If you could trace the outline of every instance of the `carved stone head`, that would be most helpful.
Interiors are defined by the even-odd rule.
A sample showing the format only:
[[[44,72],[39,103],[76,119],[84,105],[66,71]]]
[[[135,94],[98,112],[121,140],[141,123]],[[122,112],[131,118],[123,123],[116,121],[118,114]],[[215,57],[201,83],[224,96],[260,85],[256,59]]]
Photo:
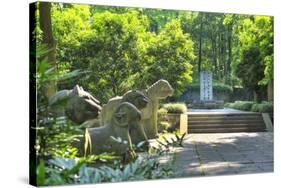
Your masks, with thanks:
[[[159,79],[161,80],[159,80],[150,86],[147,90],[148,95],[152,98],[163,99],[169,96],[172,96],[174,92],[174,90],[171,86],[167,80]]]
[[[149,100],[145,95],[144,93],[138,90],[131,90],[127,92],[123,95],[122,102],[127,102],[131,103],[139,109],[141,110],[142,109],[146,107],[148,103],[148,99]]]
[[[54,105],[62,101],[65,101],[64,105],[66,116],[74,122],[80,124],[88,120],[96,118],[101,110],[100,102],[87,92],[83,90],[83,88],[77,85],[71,90],[65,90],[57,92],[54,96],[50,98],[49,103],[50,105]]]
[[[132,104],[128,102],[124,102],[120,104],[119,105],[113,113],[112,117],[112,121],[113,125],[116,125],[122,127],[129,127],[140,121],[141,117],[141,112]]]

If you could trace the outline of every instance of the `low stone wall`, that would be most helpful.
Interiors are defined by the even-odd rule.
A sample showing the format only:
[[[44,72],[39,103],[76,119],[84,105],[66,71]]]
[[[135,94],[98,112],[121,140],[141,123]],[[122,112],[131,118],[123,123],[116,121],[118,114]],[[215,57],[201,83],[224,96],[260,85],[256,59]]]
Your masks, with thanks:
[[[233,88],[233,92],[221,91],[214,89],[213,90],[213,100],[216,101],[232,102],[235,101],[249,101],[253,100],[253,93],[249,92],[249,91],[243,88]],[[178,99],[181,101],[188,103],[192,103],[195,101],[200,101],[200,90],[198,89],[188,89],[188,90],[184,92],[184,94]]]
[[[200,91],[198,90],[189,90],[185,92],[180,98],[181,101],[184,101],[188,103],[191,103],[195,101],[200,101]],[[215,91],[214,89],[213,94],[213,100],[216,101],[229,101],[230,99],[230,94],[223,91]]]

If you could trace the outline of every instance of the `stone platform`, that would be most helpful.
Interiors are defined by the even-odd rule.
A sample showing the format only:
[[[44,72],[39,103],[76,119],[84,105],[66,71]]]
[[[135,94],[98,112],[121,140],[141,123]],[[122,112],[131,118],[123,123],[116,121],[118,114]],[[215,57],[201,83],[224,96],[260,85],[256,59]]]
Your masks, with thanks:
[[[176,162],[176,172],[175,177],[209,176],[216,175],[230,175],[239,174],[256,173],[273,172],[273,133],[269,132],[261,132],[259,133],[234,133],[212,134],[191,134],[187,135],[183,142],[184,147],[177,149]]]
[[[188,108],[199,109],[223,109],[224,107],[224,101],[220,100],[212,100],[208,101],[194,101],[190,104],[188,104]]]

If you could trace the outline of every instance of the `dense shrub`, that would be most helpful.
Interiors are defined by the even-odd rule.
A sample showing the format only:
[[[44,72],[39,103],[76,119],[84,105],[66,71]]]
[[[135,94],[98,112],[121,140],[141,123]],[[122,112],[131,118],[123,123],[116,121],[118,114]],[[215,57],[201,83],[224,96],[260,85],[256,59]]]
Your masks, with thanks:
[[[253,105],[251,109],[251,111],[255,112],[268,113],[273,113],[273,103],[271,102],[263,102],[259,104],[258,103],[254,104]]]
[[[57,157],[46,160],[41,160],[36,169],[37,177],[37,184],[41,186],[48,185],[82,184],[109,182],[115,182],[139,180],[170,178],[174,177],[176,157],[174,147],[183,147],[182,143],[186,134],[181,134],[178,132],[168,134],[166,133],[160,135],[150,147],[148,153],[139,154],[135,160],[128,163],[123,163],[120,156],[116,156],[112,153],[106,153],[98,155],[94,155],[78,158],[63,158]],[[161,161],[163,157],[169,159],[165,162]]]
[[[167,121],[162,121],[158,123],[158,131],[161,133],[166,131],[170,132],[171,128],[172,130],[172,125]]]
[[[185,103],[165,103],[167,104],[163,104],[161,109],[158,111],[163,111],[165,110],[161,110],[163,109],[167,110],[167,113],[186,113],[187,111],[187,107]]]
[[[168,112],[168,110],[163,108],[160,108],[158,111],[158,116],[162,116],[167,114]]]
[[[152,179],[167,178],[172,177],[173,171],[173,158],[171,157],[171,162],[164,165],[158,166],[160,165],[158,160],[150,155],[147,155],[142,157],[138,157],[134,162],[124,165],[116,163],[113,167],[106,165],[101,165],[98,167],[93,167],[93,165],[89,165],[86,160],[82,158],[78,159],[60,158],[54,158],[47,161],[46,164],[42,161],[41,162],[37,169],[38,175],[38,183],[40,186],[49,185],[81,184],[97,183],[106,182],[116,182],[137,180]]]
[[[236,101],[233,103],[226,103],[224,106],[228,108],[231,108],[245,111],[249,111],[265,113],[273,113],[273,103],[271,102],[265,102],[265,101],[261,103],[256,103],[252,101]]]
[[[226,103],[225,106],[226,107],[232,108],[245,111],[250,111],[254,102],[250,101],[235,101],[235,103]]]

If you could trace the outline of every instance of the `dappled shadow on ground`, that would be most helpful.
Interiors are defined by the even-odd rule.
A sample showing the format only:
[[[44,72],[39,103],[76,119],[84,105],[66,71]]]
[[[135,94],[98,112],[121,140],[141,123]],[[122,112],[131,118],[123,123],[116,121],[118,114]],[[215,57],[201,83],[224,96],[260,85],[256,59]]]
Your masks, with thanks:
[[[242,174],[253,173],[273,172],[273,134],[267,132],[265,133],[235,133],[213,134],[191,134],[186,137],[184,141],[184,148],[177,148],[176,169],[175,177],[188,177],[193,176],[216,175]]]

